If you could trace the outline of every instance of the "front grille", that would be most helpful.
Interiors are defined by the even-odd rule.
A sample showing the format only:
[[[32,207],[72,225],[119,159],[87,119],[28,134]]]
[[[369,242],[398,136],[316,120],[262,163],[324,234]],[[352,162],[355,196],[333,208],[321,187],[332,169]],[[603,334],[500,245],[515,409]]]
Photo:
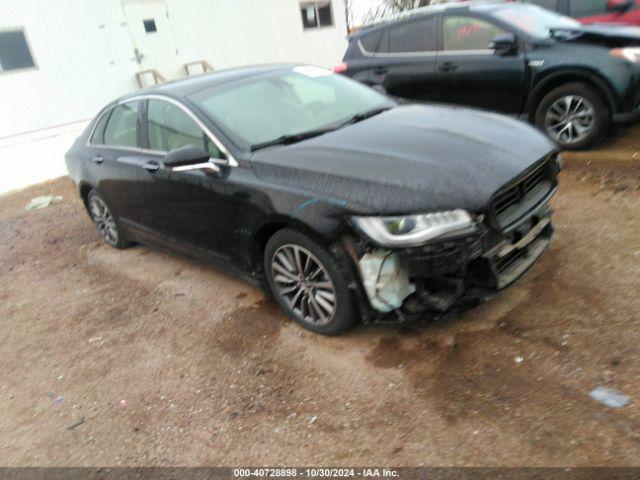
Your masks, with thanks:
[[[549,192],[553,187],[552,169],[548,160],[547,160],[528,173],[514,184],[499,192],[494,196],[491,207],[498,223],[502,228],[518,220],[550,193]]]

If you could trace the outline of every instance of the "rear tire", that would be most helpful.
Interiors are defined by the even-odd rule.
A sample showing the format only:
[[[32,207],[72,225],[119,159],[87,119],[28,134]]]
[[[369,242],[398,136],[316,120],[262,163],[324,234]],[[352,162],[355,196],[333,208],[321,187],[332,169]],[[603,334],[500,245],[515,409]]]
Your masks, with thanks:
[[[87,199],[87,207],[89,214],[97,228],[100,235],[107,244],[118,249],[122,249],[132,245],[123,235],[119,222],[108,205],[105,199],[93,188],[89,193]]]
[[[544,96],[537,107],[535,115],[535,124],[555,141],[564,150],[580,150],[589,148],[603,139],[609,130],[611,119],[611,112],[605,100],[599,92],[587,84],[580,82],[574,82],[557,87]]]
[[[263,262],[266,282],[271,292],[283,310],[304,328],[325,335],[336,335],[346,330],[355,323],[357,316],[357,309],[345,270],[331,252],[307,235],[293,229],[285,228],[275,233],[268,241],[265,248]]]

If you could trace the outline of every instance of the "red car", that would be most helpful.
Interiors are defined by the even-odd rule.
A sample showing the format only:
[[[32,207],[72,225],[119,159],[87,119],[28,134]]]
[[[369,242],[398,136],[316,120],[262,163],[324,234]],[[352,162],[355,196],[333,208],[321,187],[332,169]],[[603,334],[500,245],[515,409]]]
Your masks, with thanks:
[[[577,19],[586,24],[593,23],[616,23],[636,25],[640,26],[640,0],[525,0],[525,2],[537,5]]]

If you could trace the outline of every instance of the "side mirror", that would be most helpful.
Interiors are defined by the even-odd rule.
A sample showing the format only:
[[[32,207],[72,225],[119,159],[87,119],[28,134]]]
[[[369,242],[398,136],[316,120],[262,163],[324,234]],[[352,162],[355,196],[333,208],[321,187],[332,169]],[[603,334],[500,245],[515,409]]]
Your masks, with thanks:
[[[623,13],[625,12],[635,5],[635,0],[608,0],[606,5],[606,9],[608,12]]]
[[[221,169],[210,161],[210,155],[204,149],[190,145],[171,150],[165,157],[163,161],[164,166],[168,168],[172,171],[184,171],[204,169],[208,169],[218,173]]]
[[[504,33],[506,34],[501,34],[494,37],[489,44],[489,48],[494,49],[497,55],[506,55],[516,50],[517,44],[517,40],[516,36],[512,33]]]

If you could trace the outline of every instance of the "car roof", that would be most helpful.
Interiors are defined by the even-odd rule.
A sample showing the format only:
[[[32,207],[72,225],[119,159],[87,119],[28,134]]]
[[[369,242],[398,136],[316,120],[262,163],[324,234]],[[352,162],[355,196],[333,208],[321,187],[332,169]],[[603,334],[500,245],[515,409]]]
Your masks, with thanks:
[[[284,72],[288,71],[301,64],[266,64],[228,69],[178,80],[172,81],[148,88],[136,91],[120,98],[119,102],[129,98],[152,94],[161,95],[182,99],[192,94],[205,89],[229,82],[271,73]]]
[[[451,3],[431,5],[410,10],[379,19],[365,26],[350,36],[350,39],[357,39],[368,34],[384,29],[391,25],[419,19],[443,12],[467,12],[471,11],[489,13],[506,6],[513,6],[519,4],[503,0],[474,0],[470,1],[456,2]]]

